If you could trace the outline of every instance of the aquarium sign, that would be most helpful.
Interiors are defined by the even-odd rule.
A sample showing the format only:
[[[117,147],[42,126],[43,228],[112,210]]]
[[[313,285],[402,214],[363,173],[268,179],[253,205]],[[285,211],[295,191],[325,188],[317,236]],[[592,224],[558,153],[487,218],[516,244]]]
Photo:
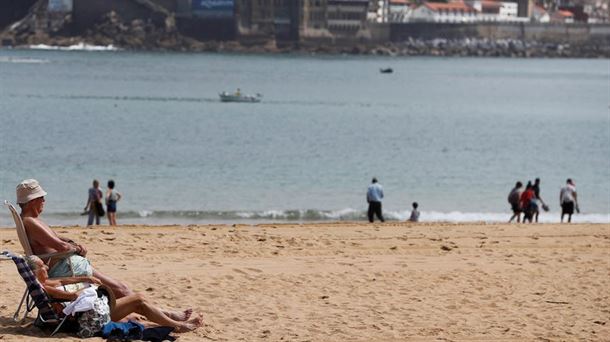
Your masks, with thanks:
[[[49,0],[47,10],[48,8],[48,12],[72,12],[73,2],[73,0]]]
[[[197,15],[204,17],[227,18],[233,17],[234,11],[234,0],[192,0],[192,7],[193,11],[195,11]]]

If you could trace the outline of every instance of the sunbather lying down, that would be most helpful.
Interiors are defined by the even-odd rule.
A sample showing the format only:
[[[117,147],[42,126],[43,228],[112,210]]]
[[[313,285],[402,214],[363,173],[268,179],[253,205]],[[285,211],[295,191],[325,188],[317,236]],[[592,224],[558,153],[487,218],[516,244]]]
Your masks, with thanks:
[[[156,324],[162,326],[174,327],[176,333],[186,332],[191,331],[203,325],[203,320],[201,315],[197,314],[193,317],[193,313],[191,309],[184,310],[183,312],[177,312],[160,309],[151,304],[142,294],[135,293],[117,299],[114,308],[111,309],[111,320],[117,322],[135,318],[133,314],[143,315],[149,322],[139,322],[147,325]],[[94,284],[101,284],[100,280],[92,276],[86,276],[48,279],[48,266],[39,258],[35,256],[27,256],[28,263],[47,294],[56,299],[63,299],[71,301],[75,301],[82,290],[75,292],[68,292],[63,289],[63,285],[74,284],[84,282]]]

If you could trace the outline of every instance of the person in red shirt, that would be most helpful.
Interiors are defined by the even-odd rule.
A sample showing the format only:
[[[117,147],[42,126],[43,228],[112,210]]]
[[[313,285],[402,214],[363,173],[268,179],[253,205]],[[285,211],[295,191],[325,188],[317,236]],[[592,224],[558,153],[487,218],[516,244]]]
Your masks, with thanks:
[[[528,182],[526,189],[522,194],[520,198],[520,205],[524,213],[524,217],[523,222],[530,221],[528,222],[532,223],[533,217],[535,210],[533,210],[535,206],[535,202],[532,201],[535,199],[535,193],[531,182]]]

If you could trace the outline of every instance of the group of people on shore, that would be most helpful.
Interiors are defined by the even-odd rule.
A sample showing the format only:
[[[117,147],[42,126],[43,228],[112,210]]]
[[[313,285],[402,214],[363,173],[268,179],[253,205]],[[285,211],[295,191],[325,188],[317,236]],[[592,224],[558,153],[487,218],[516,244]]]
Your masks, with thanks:
[[[366,198],[368,205],[368,210],[367,214],[369,222],[372,223],[374,222],[374,216],[376,216],[381,222],[385,222],[382,211],[382,201],[384,197],[383,188],[378,182],[377,178],[373,176],[372,181],[367,190]],[[420,213],[418,209],[419,205],[417,202],[412,202],[412,209],[410,217],[407,221],[414,222],[418,222],[419,220]]]
[[[509,220],[509,224],[516,218],[518,223],[521,222],[521,214],[523,214],[523,222],[538,222],[540,208],[547,212],[549,208],[540,195],[540,178],[536,178],[533,184],[530,180],[523,191],[522,181],[517,181],[515,186],[510,192],[507,199],[511,207],[513,214]],[[566,182],[565,186],[561,188],[559,200],[561,208],[561,221],[563,224],[564,216],[568,215],[567,223],[570,223],[575,209],[578,214],[580,211],[577,199],[575,183],[569,178]]]
[[[92,226],[95,219],[95,225],[99,225],[101,217],[107,214],[109,225],[116,226],[116,220],[117,202],[121,200],[122,196],[119,192],[115,190],[115,184],[114,180],[109,180],[107,183],[107,189],[104,195],[102,191],[98,180],[94,178],[92,186],[88,191],[88,199],[84,211],[88,216],[87,226]],[[103,202],[106,206],[106,211],[104,211]]]
[[[35,179],[27,179],[18,184],[16,190],[17,202],[21,209],[21,216],[30,246],[34,255],[41,255],[53,253],[72,253],[60,258],[46,258],[42,260],[35,256],[28,257],[28,263],[44,290],[55,298],[71,301],[75,300],[85,289],[73,292],[58,289],[58,285],[78,283],[102,284],[111,289],[116,298],[116,304],[110,313],[112,321],[126,321],[130,319],[136,319],[145,325],[157,325],[173,327],[175,332],[184,332],[193,330],[203,325],[202,316],[194,313],[192,309],[188,309],[181,311],[173,311],[159,308],[142,294],[133,292],[126,284],[102,273],[91,265],[86,256],[88,251],[84,246],[68,238],[61,237],[39,218],[44,209],[46,192]],[[99,182],[95,181],[92,190],[99,191]],[[145,316],[144,320],[133,314]],[[99,196],[95,195],[94,200],[99,200]]]

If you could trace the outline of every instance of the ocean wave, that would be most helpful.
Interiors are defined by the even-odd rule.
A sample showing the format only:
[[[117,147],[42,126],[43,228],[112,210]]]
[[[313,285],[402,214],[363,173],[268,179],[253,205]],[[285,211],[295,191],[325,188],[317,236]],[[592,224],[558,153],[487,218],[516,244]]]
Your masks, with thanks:
[[[55,46],[43,44],[39,44],[33,45],[28,46],[29,49],[40,50],[50,50],[73,51],[118,51],[119,49],[112,45],[102,46],[86,44],[87,43],[78,43],[78,44],[67,46]]]
[[[365,210],[359,210],[351,208],[336,210],[318,210],[314,209],[300,210],[272,210],[250,211],[246,210],[226,211],[207,211],[187,210],[183,211],[143,210],[119,212],[118,216],[122,222],[150,224],[161,223],[196,223],[223,222],[227,223],[245,221],[254,223],[259,222],[303,222],[326,221],[366,221],[367,217]],[[461,223],[472,222],[503,223],[508,221],[512,213],[483,213],[454,211],[450,212],[430,211],[422,211],[420,217],[421,222],[440,222]],[[58,213],[44,213],[45,217],[55,224],[67,224],[83,221],[82,214],[78,212],[62,212]],[[573,215],[572,222],[577,223],[610,223],[610,214],[590,213]],[[410,210],[398,211],[385,210],[384,215],[388,221],[406,221],[410,215]],[[539,218],[541,223],[559,223],[561,214],[553,212],[542,212]],[[12,226],[11,217],[3,213],[0,216],[0,226]]]
[[[51,62],[49,61],[51,60],[44,59],[40,59],[25,57],[12,57],[0,56],[0,63],[5,63],[26,64],[43,64]]]

